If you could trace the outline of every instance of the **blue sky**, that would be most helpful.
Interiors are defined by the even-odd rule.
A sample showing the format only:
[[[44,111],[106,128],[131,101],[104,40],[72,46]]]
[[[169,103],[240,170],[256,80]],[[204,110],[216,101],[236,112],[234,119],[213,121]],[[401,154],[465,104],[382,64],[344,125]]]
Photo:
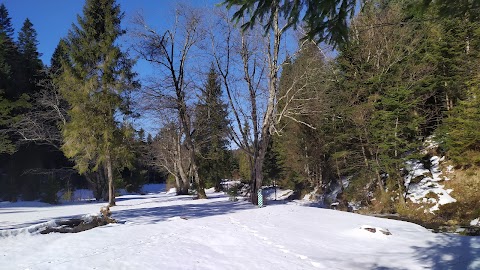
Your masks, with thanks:
[[[49,64],[51,56],[60,39],[66,36],[71,27],[72,23],[76,23],[77,14],[81,14],[85,1],[81,0],[0,0],[0,3],[4,3],[12,20],[16,33],[20,30],[25,19],[29,18],[33,24],[38,36],[39,43],[38,48],[39,52],[43,54],[41,58],[45,64]],[[171,11],[177,1],[159,0],[116,0],[120,5],[123,12],[125,12],[125,17],[123,23],[126,29],[132,16],[139,12],[143,14],[150,25],[157,27],[165,26],[165,23],[172,21]],[[185,0],[183,1],[195,6],[213,6],[222,0]]]
[[[51,57],[60,39],[67,36],[69,29],[71,29],[72,23],[77,23],[77,14],[82,14],[82,10],[85,3],[85,0],[0,0],[7,8],[15,30],[15,35],[19,32],[25,19],[29,18],[37,32],[38,46],[38,51],[42,54],[41,58],[44,64],[49,65]],[[212,7],[223,0],[179,0],[175,1],[161,0],[117,0],[125,14],[122,24],[124,29],[128,29],[133,16],[139,13],[143,15],[146,20],[147,24],[157,29],[167,28],[173,20],[173,12],[176,2],[183,2],[195,7]],[[148,116],[135,120],[136,125],[143,128],[152,135],[156,133],[156,126],[152,120]],[[140,79],[145,78],[152,74],[152,66],[145,62],[139,60],[135,67]],[[128,36],[119,42],[126,43]],[[128,47],[128,44],[124,44],[124,47]]]

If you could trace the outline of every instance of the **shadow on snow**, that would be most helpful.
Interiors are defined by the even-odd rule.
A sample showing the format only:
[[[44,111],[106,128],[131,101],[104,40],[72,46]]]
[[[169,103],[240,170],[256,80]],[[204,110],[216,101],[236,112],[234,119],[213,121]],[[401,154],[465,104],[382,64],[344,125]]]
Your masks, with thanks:
[[[244,210],[252,209],[254,208],[251,204],[242,202],[220,201],[213,201],[204,203],[195,201],[195,203],[174,205],[128,209],[115,211],[111,216],[121,222],[124,221],[129,221],[134,222],[138,219],[142,219],[142,223],[155,223],[164,221],[174,217],[179,217],[187,219],[193,219],[226,214]],[[176,202],[179,199],[175,199]]]

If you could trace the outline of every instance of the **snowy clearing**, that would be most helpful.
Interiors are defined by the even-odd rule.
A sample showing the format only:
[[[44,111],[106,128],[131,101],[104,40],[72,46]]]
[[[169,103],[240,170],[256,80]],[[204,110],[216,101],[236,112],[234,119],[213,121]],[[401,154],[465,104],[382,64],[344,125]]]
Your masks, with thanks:
[[[120,223],[112,224],[75,234],[31,234],[25,229],[20,234],[0,238],[0,269],[231,269],[480,269],[480,238],[433,233],[415,224],[299,205],[295,203],[273,203],[263,208],[256,208],[244,201],[231,202],[226,195],[219,193],[209,193],[209,200],[193,200],[188,196],[176,196],[162,192],[148,195],[125,195],[117,198],[117,206],[112,208],[113,215]],[[19,229],[55,219],[97,213],[102,205],[97,203],[56,206],[41,205],[37,203],[0,203],[0,228],[3,235]],[[372,233],[362,228],[368,227],[387,230],[392,234]]]

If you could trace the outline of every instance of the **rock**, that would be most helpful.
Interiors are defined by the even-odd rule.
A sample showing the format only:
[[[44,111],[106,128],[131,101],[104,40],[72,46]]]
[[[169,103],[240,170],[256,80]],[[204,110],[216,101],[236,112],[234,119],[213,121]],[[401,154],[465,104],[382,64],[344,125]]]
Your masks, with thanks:
[[[388,236],[393,234],[387,229],[376,227],[365,225],[361,226],[361,228],[369,232],[374,233],[381,233]]]

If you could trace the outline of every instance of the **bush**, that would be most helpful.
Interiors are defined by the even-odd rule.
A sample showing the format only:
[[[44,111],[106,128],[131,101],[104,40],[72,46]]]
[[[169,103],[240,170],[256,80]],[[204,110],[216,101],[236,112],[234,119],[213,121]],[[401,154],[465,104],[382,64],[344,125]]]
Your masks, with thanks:
[[[237,198],[239,190],[240,185],[238,184],[236,184],[234,185],[228,189],[227,194],[231,197],[228,199],[232,201],[236,201],[238,200]]]
[[[66,190],[65,191],[62,195],[62,200],[65,201],[72,201],[73,199],[73,192],[70,188]]]

